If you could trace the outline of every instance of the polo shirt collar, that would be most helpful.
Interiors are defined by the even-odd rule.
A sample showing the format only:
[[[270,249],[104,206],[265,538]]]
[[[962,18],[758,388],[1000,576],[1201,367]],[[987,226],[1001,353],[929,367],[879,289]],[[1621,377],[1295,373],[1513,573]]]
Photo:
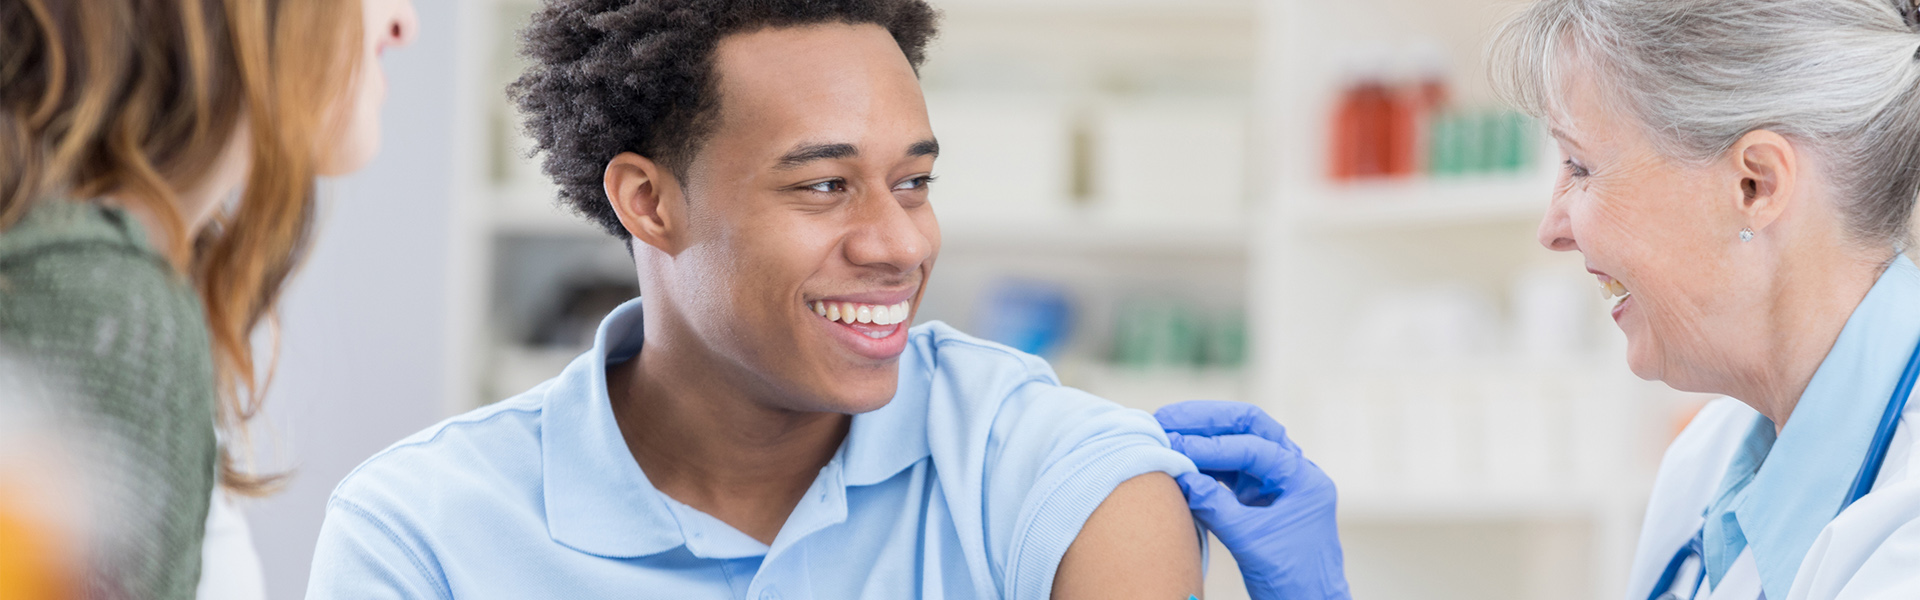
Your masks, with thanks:
[[[1815,373],[1775,443],[1754,476],[1744,500],[1735,510],[1742,530],[1750,544],[1768,598],[1786,598],[1793,579],[1818,534],[1837,513],[1864,457],[1874,430],[1907,360],[1920,336],[1920,313],[1911,308],[1920,304],[1920,271],[1906,255],[1895,258],[1851,315],[1827,357]]]
[[[569,364],[545,391],[542,425],[545,511],[552,540],[585,553],[614,558],[631,558],[664,552],[689,544],[683,526],[702,527],[701,523],[682,523],[669,503],[674,502],[656,489],[632,457],[612,413],[606,375],[607,364],[632,358],[639,352],[644,338],[642,300],[637,298],[617,307],[599,325],[592,348]],[[844,488],[879,484],[930,456],[926,427],[933,366],[921,343],[927,336],[914,336],[900,359],[900,381],[896,395],[885,407],[852,417],[848,436],[822,475],[838,471],[840,476],[815,481],[815,487],[839,483],[829,494],[839,509],[826,508],[825,520],[809,529],[845,520]]]
[[[686,544],[684,536],[664,497],[651,483],[632,456],[615,421],[607,388],[606,367],[610,359],[621,360],[637,355],[643,339],[641,299],[634,299],[613,310],[600,324],[591,349],[574,360],[546,389],[541,428],[544,503],[550,536],[556,542],[593,555],[614,558],[627,558],[658,554]]]

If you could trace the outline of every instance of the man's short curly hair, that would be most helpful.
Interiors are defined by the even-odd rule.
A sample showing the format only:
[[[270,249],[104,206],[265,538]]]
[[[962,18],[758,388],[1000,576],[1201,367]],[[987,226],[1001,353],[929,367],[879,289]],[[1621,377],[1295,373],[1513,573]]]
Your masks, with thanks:
[[[715,49],[725,36],[770,28],[832,23],[880,25],[890,32],[915,70],[924,62],[926,46],[937,33],[938,12],[923,0],[547,0],[522,33],[522,53],[531,66],[509,87],[538,153],[545,154],[543,169],[560,186],[559,201],[624,240],[630,238],[604,194],[603,177],[606,164],[617,154],[631,151],[654,160],[681,177],[712,130],[719,103],[713,67]]]

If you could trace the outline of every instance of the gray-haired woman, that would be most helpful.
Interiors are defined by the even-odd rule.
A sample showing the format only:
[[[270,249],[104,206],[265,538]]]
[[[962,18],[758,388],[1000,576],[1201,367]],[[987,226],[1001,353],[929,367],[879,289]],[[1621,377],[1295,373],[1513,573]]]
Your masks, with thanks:
[[[1909,0],[1544,0],[1506,26],[1495,45],[1497,83],[1519,104],[1547,118],[1566,162],[1538,237],[1548,249],[1581,252],[1592,272],[1617,300],[1612,315],[1629,339],[1628,362],[1636,374],[1680,389],[1729,395],[1709,405],[1668,450],[1654,489],[1629,583],[1630,596],[1740,598],[1920,597],[1920,466],[1904,406],[1920,355],[1920,270],[1905,254],[1920,175],[1920,28]]]
[[[1659,472],[1630,577],[1628,597],[1739,599],[1920,598],[1920,447],[1909,424],[1920,415],[1920,402],[1905,408],[1920,364],[1920,270],[1906,254],[1914,205],[1920,193],[1920,18],[1910,0],[1539,0],[1502,29],[1493,47],[1496,83],[1509,98],[1549,122],[1565,163],[1538,237],[1550,250],[1578,252],[1615,302],[1612,315],[1628,338],[1628,361],[1635,374],[1679,389],[1728,395],[1706,407],[1670,447]],[[1286,563],[1285,557],[1244,556],[1233,540],[1259,540],[1259,531],[1221,531],[1244,565]],[[1284,520],[1242,518],[1228,525],[1245,528]],[[1299,474],[1240,471],[1265,479],[1288,479]]]

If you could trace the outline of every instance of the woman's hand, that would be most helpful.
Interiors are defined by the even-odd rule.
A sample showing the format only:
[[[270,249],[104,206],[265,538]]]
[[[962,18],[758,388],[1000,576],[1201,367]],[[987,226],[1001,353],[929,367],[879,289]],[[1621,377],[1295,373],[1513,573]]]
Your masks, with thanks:
[[[1251,597],[1257,600],[1300,599],[1350,599],[1335,517],[1336,493],[1334,483],[1287,438],[1284,428],[1256,406],[1237,402],[1191,401],[1163,407],[1154,415],[1167,432],[1172,448],[1190,457],[1202,473],[1189,473],[1177,478],[1194,516],[1223,542],[1238,563]]]

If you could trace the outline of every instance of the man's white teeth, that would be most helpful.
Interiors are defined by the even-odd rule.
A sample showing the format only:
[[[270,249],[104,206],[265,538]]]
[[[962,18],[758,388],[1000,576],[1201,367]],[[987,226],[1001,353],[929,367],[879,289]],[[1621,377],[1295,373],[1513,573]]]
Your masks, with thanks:
[[[903,302],[892,305],[876,305],[841,302],[815,301],[810,304],[811,311],[829,320],[851,324],[859,323],[866,324],[891,325],[903,322],[910,316],[910,302]]]

